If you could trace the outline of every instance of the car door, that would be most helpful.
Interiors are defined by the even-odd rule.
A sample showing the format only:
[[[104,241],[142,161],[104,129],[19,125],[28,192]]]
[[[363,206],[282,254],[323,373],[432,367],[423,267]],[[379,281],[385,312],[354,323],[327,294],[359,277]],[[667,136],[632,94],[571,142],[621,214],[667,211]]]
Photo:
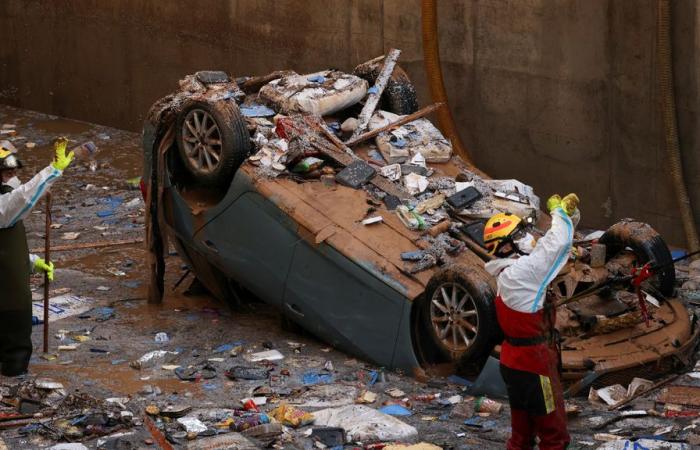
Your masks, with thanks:
[[[266,302],[279,305],[282,299],[286,279],[297,239],[296,224],[285,214],[271,202],[256,192],[248,191],[240,195],[213,218],[195,235],[195,239],[220,269],[229,277],[238,282]]]
[[[317,336],[334,346],[387,367],[391,365],[399,327],[403,314],[403,309],[409,305],[402,295],[372,274],[325,243],[315,246],[301,240],[296,246],[285,290],[283,310],[286,315]]]

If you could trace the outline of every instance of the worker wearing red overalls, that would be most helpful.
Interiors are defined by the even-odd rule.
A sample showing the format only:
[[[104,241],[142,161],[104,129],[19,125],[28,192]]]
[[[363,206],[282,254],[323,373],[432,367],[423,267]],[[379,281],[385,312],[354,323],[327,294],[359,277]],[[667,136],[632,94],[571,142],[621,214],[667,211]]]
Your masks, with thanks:
[[[554,328],[555,307],[547,295],[548,286],[567,262],[572,245],[574,228],[580,216],[577,209],[578,197],[571,193],[562,200],[557,194],[548,200],[547,205],[552,221],[550,230],[536,243],[519,217],[508,213],[495,215],[487,222],[484,232],[484,241],[491,254],[500,258],[486,264],[486,269],[497,278],[498,294],[495,302],[498,321],[504,335],[500,356],[501,373],[506,384],[511,408],[512,435],[507,444],[509,450],[532,449],[538,436],[540,450],[566,449],[570,441],[559,374],[558,336]]]

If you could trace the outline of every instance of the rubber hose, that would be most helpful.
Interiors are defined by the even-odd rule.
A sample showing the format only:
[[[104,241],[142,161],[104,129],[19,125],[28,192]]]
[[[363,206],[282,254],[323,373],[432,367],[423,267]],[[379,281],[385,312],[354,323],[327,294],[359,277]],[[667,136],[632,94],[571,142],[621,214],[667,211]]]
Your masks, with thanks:
[[[669,168],[679,208],[689,252],[698,251],[700,247],[697,230],[689,197],[683,175],[681,155],[679,144],[672,62],[671,25],[671,9],[670,0],[657,0],[657,53],[658,79],[666,150]]]
[[[473,163],[470,155],[464,146],[459,136],[449,105],[443,79],[439,53],[439,40],[437,30],[437,5],[435,0],[422,0],[422,28],[424,64],[432,100],[435,103],[441,102],[445,105],[436,112],[439,126],[442,132],[451,142],[453,148],[459,156],[469,163]]]

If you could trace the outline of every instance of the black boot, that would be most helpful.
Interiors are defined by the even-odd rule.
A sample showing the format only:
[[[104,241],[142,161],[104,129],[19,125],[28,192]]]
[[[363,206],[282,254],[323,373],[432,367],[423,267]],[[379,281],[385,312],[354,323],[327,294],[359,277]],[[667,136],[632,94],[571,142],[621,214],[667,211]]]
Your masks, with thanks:
[[[0,311],[0,340],[2,343],[0,350],[0,373],[5,376],[13,377],[26,373],[32,352],[32,347],[31,334],[32,330],[31,315],[31,309],[22,311]]]

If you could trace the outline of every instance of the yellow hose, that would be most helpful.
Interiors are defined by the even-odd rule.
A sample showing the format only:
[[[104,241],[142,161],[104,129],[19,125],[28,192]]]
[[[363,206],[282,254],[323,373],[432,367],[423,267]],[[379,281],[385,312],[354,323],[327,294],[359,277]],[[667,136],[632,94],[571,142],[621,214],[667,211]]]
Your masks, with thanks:
[[[458,155],[468,162],[472,163],[471,157],[462,143],[449,107],[447,96],[444,85],[439,54],[439,41],[437,33],[437,8],[435,0],[422,0],[422,27],[424,63],[433,104],[441,102],[445,105],[437,111],[438,124],[442,132],[451,142],[453,148]]]
[[[668,158],[668,162],[674,188],[676,195],[689,252],[699,251],[700,247],[697,230],[689,197],[684,179],[679,144],[674,87],[672,62],[671,27],[671,9],[670,0],[657,0],[657,42],[658,64],[658,79],[663,123],[665,138],[665,146]]]

